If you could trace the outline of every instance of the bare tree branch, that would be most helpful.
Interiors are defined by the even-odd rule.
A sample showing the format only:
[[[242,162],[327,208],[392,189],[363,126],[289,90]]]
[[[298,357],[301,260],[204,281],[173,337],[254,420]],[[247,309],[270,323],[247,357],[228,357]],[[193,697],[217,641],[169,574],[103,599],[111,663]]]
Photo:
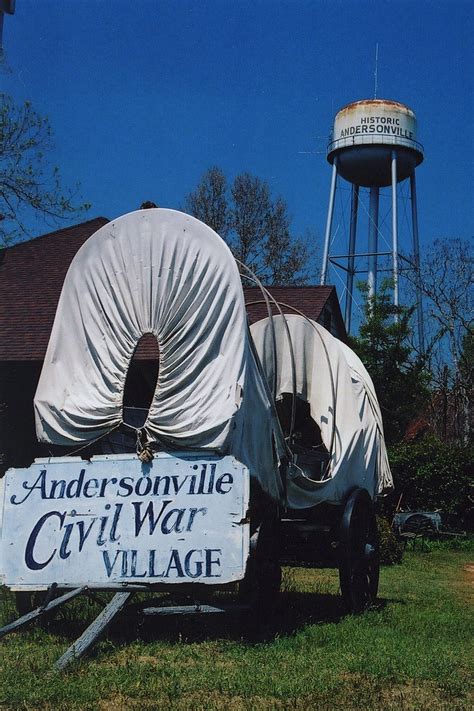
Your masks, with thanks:
[[[28,102],[17,106],[8,95],[0,93],[0,246],[9,244],[27,235],[26,223],[28,215],[38,215],[45,221],[51,220],[53,224],[88,209],[89,205],[75,205],[73,191],[63,192],[61,187],[58,169],[49,165],[45,155],[51,148],[51,129],[48,119],[39,115]]]
[[[204,174],[195,190],[186,197],[185,209],[199,219],[206,223],[225,239],[236,257],[255,272],[266,284],[281,285],[304,283],[308,275],[309,249],[303,241],[295,238],[290,231],[290,222],[285,201],[280,197],[272,199],[268,184],[259,178],[248,173],[244,173],[237,176],[229,189],[223,172],[218,167],[212,167]]]

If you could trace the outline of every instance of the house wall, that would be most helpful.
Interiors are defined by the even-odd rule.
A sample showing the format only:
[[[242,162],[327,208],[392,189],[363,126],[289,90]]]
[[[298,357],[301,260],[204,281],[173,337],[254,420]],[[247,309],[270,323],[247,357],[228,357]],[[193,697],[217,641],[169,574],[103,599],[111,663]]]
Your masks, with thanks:
[[[57,456],[68,454],[72,448],[59,447],[38,442],[36,436],[33,402],[43,362],[31,361],[5,362],[0,365],[0,478],[9,467],[28,467],[35,458],[53,455]],[[158,372],[158,361],[133,360],[128,371],[124,391],[124,404],[129,407],[149,408],[154,391]],[[95,452],[84,450],[84,456]]]
[[[33,361],[13,362],[1,362],[0,371],[0,477],[9,467],[22,467],[29,466],[35,457],[48,456],[48,451],[45,446],[38,443],[36,437],[34,419],[33,400],[42,367],[42,362]]]

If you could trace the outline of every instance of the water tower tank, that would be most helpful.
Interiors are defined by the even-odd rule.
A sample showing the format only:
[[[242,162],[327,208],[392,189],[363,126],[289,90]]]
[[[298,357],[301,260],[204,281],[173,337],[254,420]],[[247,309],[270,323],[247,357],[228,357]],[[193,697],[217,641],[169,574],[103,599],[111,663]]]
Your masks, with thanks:
[[[331,140],[328,146],[327,159],[332,166],[332,176],[321,273],[321,284],[326,284],[329,265],[346,272],[345,297],[345,320],[347,331],[350,332],[354,282],[357,273],[366,272],[369,297],[375,296],[377,288],[377,275],[380,260],[383,271],[390,271],[393,284],[393,304],[399,306],[399,287],[400,257],[407,258],[398,251],[398,199],[406,194],[401,182],[409,178],[410,184],[413,254],[409,260],[415,273],[417,288],[419,347],[424,350],[422,299],[419,272],[419,250],[415,170],[423,160],[423,147],[417,141],[417,125],[415,113],[404,104],[392,100],[370,99],[349,103],[335,115]],[[350,222],[343,217],[333,235],[332,227],[339,177],[351,183]],[[360,230],[359,207],[362,203],[364,209],[360,213],[367,230],[367,248],[359,252],[356,247],[356,236]],[[384,202],[384,216],[379,225],[379,197],[391,186],[391,210],[386,211],[387,201]],[[387,218],[391,211],[391,246],[381,228],[386,231],[389,224]],[[342,249],[337,249],[336,237],[339,233],[339,243],[348,237]]]
[[[388,100],[373,99],[354,102],[346,106],[337,113],[334,121],[333,138],[328,147],[327,159],[332,165],[337,157],[337,169],[339,174],[348,181],[356,185],[367,187],[373,186],[384,187],[391,184],[391,161],[393,149],[397,151],[397,180],[401,181],[413,174],[414,169],[423,161],[423,149],[416,139],[417,135],[416,116],[410,108],[399,102]]]

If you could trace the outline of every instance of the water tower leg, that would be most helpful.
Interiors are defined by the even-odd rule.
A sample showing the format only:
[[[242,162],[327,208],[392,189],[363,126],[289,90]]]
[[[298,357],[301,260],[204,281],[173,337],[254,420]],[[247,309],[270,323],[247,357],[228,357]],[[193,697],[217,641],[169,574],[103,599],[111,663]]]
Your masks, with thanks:
[[[335,157],[333,165],[331,183],[329,204],[327,217],[323,256],[320,285],[325,285],[327,276],[329,256],[330,237],[331,235],[334,207],[335,194],[337,178],[337,158]]]
[[[353,184],[351,198],[351,216],[349,242],[348,267],[346,285],[345,320],[346,331],[350,334],[351,322],[351,318],[353,291],[354,272],[355,250],[357,222],[359,195],[359,186]]]
[[[419,348],[422,355],[425,351],[424,332],[421,283],[420,266],[419,241],[417,211],[417,203],[416,188],[415,171],[410,177],[410,184],[412,212],[413,244],[415,268],[415,276],[417,303],[418,342]]]
[[[379,201],[379,186],[371,186],[370,191],[369,219],[368,260],[368,277],[367,281],[369,293],[369,298],[375,295],[377,284],[377,260],[378,238],[378,223]]]
[[[397,202],[397,158],[396,151],[393,149],[391,157],[392,200],[392,258],[393,280],[393,295],[394,305],[398,307],[399,301],[399,288],[398,243],[398,216],[397,211],[398,207]],[[398,320],[398,316],[395,314],[395,320]]]

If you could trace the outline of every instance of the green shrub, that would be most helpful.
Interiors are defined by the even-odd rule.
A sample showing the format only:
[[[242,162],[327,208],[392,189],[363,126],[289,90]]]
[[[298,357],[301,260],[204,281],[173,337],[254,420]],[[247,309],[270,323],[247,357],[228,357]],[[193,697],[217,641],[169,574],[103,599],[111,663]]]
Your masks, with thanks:
[[[402,510],[441,510],[444,524],[452,519],[458,519],[458,524],[472,531],[473,514],[472,469],[474,449],[472,445],[463,445],[453,442],[442,442],[434,437],[427,437],[417,442],[411,443],[402,443],[390,447],[389,456],[395,484],[396,499],[402,493]]]
[[[390,521],[385,517],[381,516],[377,516],[377,526],[379,538],[380,559],[381,565],[391,565],[401,563],[404,549],[404,544],[398,540],[392,529]]]

